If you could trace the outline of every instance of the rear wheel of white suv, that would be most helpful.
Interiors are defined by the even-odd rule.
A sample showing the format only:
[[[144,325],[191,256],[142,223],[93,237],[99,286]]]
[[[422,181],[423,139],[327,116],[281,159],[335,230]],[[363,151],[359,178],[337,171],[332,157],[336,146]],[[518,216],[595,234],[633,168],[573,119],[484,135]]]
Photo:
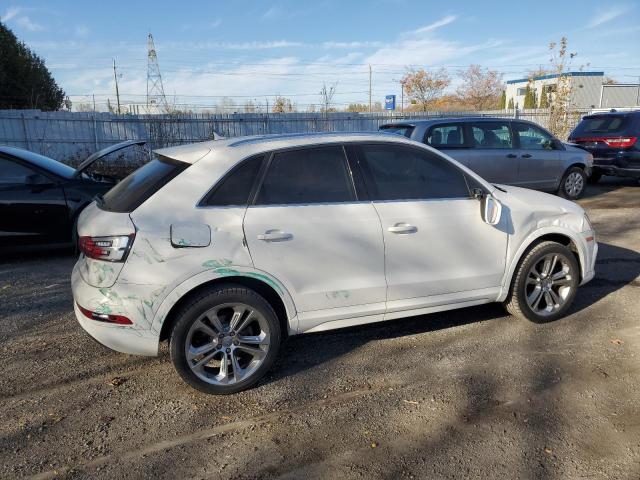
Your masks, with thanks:
[[[184,306],[178,314],[170,339],[170,348],[172,361],[178,373],[192,387],[209,394],[231,394],[250,388],[270,369],[277,355],[281,340],[280,324],[274,310],[265,299],[250,289],[234,285],[221,285],[196,296]]]
[[[521,261],[514,273],[510,292],[504,304],[508,312],[516,316],[523,317],[535,323],[543,323],[555,320],[563,316],[570,307],[575,297],[579,281],[579,265],[573,253],[565,246],[556,242],[546,241],[540,243],[531,249]]]

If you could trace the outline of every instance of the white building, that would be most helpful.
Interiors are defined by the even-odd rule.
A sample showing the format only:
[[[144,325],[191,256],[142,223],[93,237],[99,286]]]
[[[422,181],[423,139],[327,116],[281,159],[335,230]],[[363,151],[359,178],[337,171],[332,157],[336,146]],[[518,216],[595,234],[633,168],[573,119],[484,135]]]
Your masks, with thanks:
[[[640,106],[640,84],[603,84],[602,87],[599,105],[600,108],[614,108]]]
[[[604,76],[604,72],[568,72],[563,75],[568,77],[571,85],[572,96],[571,101],[571,105],[576,108],[595,108],[599,106]],[[524,103],[527,85],[535,91],[536,105],[538,109],[540,100],[543,94],[548,95],[552,95],[557,85],[558,74],[549,74],[527,79],[510,80],[506,82],[506,106],[508,107],[513,100],[513,106],[520,109],[524,109]]]

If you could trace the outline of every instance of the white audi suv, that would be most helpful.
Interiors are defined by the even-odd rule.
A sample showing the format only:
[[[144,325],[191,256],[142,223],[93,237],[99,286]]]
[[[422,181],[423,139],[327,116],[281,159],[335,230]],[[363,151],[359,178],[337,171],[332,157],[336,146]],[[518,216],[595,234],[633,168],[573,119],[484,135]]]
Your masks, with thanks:
[[[395,319],[492,302],[502,302],[511,313],[539,323],[563,317],[574,300],[578,286],[593,278],[597,247],[595,233],[583,209],[567,200],[532,190],[490,184],[458,162],[428,146],[391,134],[330,133],[247,137],[207,142],[156,150],[155,157],[85,209],[77,222],[80,255],[72,274],[75,313],[81,326],[102,344],[124,353],[156,356],[161,341],[168,340],[175,369],[188,384],[210,394],[236,393],[255,384],[272,365],[286,336]]]

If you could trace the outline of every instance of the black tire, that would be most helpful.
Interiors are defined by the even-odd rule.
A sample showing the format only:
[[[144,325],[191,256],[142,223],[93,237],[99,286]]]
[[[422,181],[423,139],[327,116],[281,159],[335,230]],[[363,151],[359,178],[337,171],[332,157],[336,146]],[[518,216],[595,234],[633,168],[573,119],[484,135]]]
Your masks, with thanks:
[[[195,389],[208,394],[222,395],[236,393],[254,386],[268,371],[277,357],[282,338],[280,323],[276,314],[272,307],[262,296],[247,288],[232,284],[225,284],[210,289],[199,294],[189,301],[177,314],[177,320],[172,329],[170,337],[170,354],[174,367],[183,380]],[[246,378],[228,385],[212,384],[200,378],[192,369],[187,359],[186,344],[191,327],[204,313],[218,306],[227,304],[244,304],[258,312],[267,323],[270,335],[269,344],[266,355],[255,371]],[[220,353],[224,355],[221,349]]]
[[[584,170],[579,167],[575,166],[568,169],[562,177],[558,191],[558,195],[569,200],[578,200],[583,194],[586,186],[587,180]],[[576,180],[581,187],[578,191],[571,189],[572,182],[567,182],[570,178]]]
[[[592,172],[587,181],[588,183],[593,185],[597,184],[600,180],[602,176],[602,173],[598,172]]]
[[[515,316],[524,318],[535,323],[544,323],[553,321],[565,315],[574,300],[579,282],[580,271],[578,262],[573,253],[565,246],[556,242],[544,241],[534,246],[520,261],[513,275],[509,295],[503,304],[509,313]],[[532,309],[527,300],[528,290],[531,290],[531,285],[527,283],[531,269],[549,254],[561,256],[566,261],[571,277],[568,281],[569,290],[564,302],[557,311],[543,315],[538,314]]]

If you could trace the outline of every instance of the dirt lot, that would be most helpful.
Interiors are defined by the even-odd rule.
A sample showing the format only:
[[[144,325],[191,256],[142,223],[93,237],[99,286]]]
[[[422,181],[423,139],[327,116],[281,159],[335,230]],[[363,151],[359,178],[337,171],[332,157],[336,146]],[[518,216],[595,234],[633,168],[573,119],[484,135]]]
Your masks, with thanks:
[[[610,181],[590,191],[583,201],[599,233],[600,250],[596,279],[581,289],[570,316],[552,324],[535,325],[505,315],[500,306],[492,305],[295,338],[287,343],[276,369],[255,389],[230,397],[208,397],[185,386],[173,371],[165,345],[159,358],[134,357],[109,351],[87,338],[73,318],[69,276],[75,258],[67,253],[30,255],[0,261],[0,476],[46,478],[346,478],[640,478],[640,188],[626,181]]]

